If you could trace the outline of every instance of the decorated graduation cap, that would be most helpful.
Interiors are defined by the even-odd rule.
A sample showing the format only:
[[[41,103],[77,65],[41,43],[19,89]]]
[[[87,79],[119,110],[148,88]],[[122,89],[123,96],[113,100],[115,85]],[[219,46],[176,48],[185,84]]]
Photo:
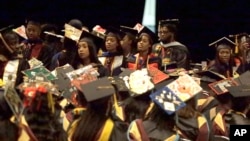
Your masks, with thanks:
[[[138,38],[139,38],[143,35],[146,35],[150,37],[152,41],[153,44],[157,42],[158,41],[158,37],[153,31],[148,28],[149,27],[144,26],[139,32],[138,34]]]
[[[138,31],[135,29],[131,27],[121,25],[120,28],[121,31],[131,36],[135,36],[134,37],[138,34]]]
[[[177,111],[186,105],[175,93],[166,86],[163,87],[155,92],[151,94],[150,93],[150,97],[154,103],[158,104],[166,113],[170,115]]]
[[[215,47],[217,51],[221,49],[225,49],[223,48],[229,49],[233,49],[234,48],[236,44],[231,40],[226,37],[223,37],[209,44],[209,46]]]
[[[178,97],[183,101],[187,101],[199,93],[203,90],[199,84],[190,76],[187,74],[183,74],[185,75],[180,76],[175,80],[169,84],[168,83],[167,87],[174,92],[177,96]]]
[[[109,77],[104,77],[95,81],[82,85],[81,84],[81,88],[85,97],[85,99],[88,101],[86,102],[91,102],[104,98],[111,96],[115,93],[115,90],[110,81],[108,78]]]
[[[228,87],[230,87],[238,85],[236,81],[233,81],[235,80],[231,78],[228,78],[218,81],[208,84],[208,85],[215,94],[219,95],[224,94],[228,92]]]
[[[103,39],[105,39],[105,38],[106,34],[105,36],[106,30],[107,29],[105,29],[99,25],[95,25],[93,28],[91,33]]]

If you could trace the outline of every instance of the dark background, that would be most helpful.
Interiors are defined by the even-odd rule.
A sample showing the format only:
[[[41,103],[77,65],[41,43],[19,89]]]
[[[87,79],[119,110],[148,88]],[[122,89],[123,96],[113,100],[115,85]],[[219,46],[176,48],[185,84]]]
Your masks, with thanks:
[[[179,29],[179,34],[178,39],[189,48],[194,62],[199,62],[206,59],[212,59],[214,56],[214,50],[212,47],[208,47],[208,44],[224,36],[228,36],[230,34],[235,34],[249,31],[250,15],[249,11],[250,3],[246,0],[157,0],[157,5],[156,16],[157,21],[162,19],[173,18],[177,18],[180,20]],[[0,1],[0,28],[12,24],[18,26],[24,24],[25,18],[36,16],[42,20],[58,24],[60,28],[63,28],[63,24],[74,18],[80,19],[90,29],[97,24],[102,25],[122,25],[133,26],[138,22],[142,22],[143,11],[145,0],[21,0],[17,2],[10,0],[8,1]]]

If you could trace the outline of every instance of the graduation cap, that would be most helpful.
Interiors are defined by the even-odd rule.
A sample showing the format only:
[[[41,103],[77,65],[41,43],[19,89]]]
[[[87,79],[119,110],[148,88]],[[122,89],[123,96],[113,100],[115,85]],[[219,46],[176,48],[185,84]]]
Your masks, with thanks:
[[[221,80],[226,79],[225,76],[222,75],[213,71],[208,70],[204,71],[201,71],[194,74],[198,76],[197,77],[201,78],[201,82],[202,81],[210,83]]]
[[[172,114],[186,105],[175,93],[166,86],[164,86],[164,87],[151,94],[150,93],[150,98],[163,109],[166,113],[170,115]]]
[[[106,31],[107,30],[103,28],[99,25],[95,25],[97,26],[94,26],[91,32],[93,34],[103,39],[104,41],[106,34],[105,36]]]
[[[87,102],[91,102],[96,100],[108,97],[113,95],[115,92],[114,85],[113,87],[108,78],[109,77],[104,77],[95,81],[82,85],[81,84],[81,88],[85,97],[87,101]]]
[[[145,34],[149,36],[150,36],[151,39],[153,43],[152,44],[156,43],[158,40],[158,36],[152,31],[147,27],[145,26],[144,25],[143,29],[140,30],[138,34],[139,39],[141,35]]]
[[[2,33],[6,31],[10,30],[14,27],[13,23],[12,25],[9,25],[0,29],[1,34]]]
[[[235,86],[227,87],[228,90],[231,95],[236,98],[241,97],[246,97],[250,96],[250,85],[237,85],[239,86]]]
[[[94,33],[92,32],[88,32],[83,30],[82,34],[79,40],[80,41],[82,40],[80,39],[86,38],[84,37],[91,39],[95,45],[96,47],[96,51],[97,53],[100,48],[103,49],[104,45],[103,46],[104,43],[104,39],[103,38],[98,36]]]
[[[126,33],[122,31],[118,28],[111,26],[107,26],[106,28],[105,26],[106,32],[105,33],[106,37],[109,36],[113,36],[118,37],[119,41],[120,40],[126,35]]]
[[[160,26],[169,24],[174,25],[180,24],[179,23],[179,19],[166,19],[164,20],[159,20],[159,24]]]
[[[126,26],[122,26],[121,24],[120,29],[120,30],[128,35],[135,37],[138,33],[139,32],[135,29],[131,27]]]
[[[248,85],[250,85],[250,80],[249,82],[250,78],[250,71],[245,71],[247,72],[242,73],[239,77],[235,79],[236,82],[241,85],[243,84]]]
[[[226,37],[223,37],[209,44],[209,46],[215,47],[217,51],[218,50],[219,50],[223,48],[233,49],[234,48],[236,44],[232,41]],[[224,45],[222,46],[221,46],[219,45]],[[223,46],[225,45],[227,46]]]
[[[200,86],[192,77],[187,74],[183,75],[178,77],[180,78],[178,78],[166,86],[171,90],[181,99],[181,100],[185,102],[186,101],[190,99],[199,93],[203,90]]]
[[[78,19],[72,19],[67,23],[70,25],[80,30],[82,30],[83,25],[81,21]]]
[[[224,94],[228,92],[228,89],[227,88],[229,87],[238,85],[238,83],[231,78],[226,78],[228,79],[225,79],[218,81],[208,84],[208,86],[213,90],[211,91],[215,92],[215,94],[219,95]]]

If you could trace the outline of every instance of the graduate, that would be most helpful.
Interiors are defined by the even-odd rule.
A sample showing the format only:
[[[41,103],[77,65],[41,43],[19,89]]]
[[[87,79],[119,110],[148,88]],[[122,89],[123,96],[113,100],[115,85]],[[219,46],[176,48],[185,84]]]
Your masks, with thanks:
[[[89,140],[94,141],[101,140],[105,141],[108,140],[113,141],[122,140],[120,141],[126,140],[126,136],[127,126],[121,122],[114,119],[112,115],[113,97],[115,90],[110,81],[106,76],[97,80],[84,85],[82,85],[83,93],[88,103],[86,109],[85,113],[77,120],[73,123],[71,128],[69,131],[69,140],[74,141]]]
[[[229,39],[225,37],[223,37],[218,40],[208,45],[214,47],[215,47],[216,51],[215,59],[211,61],[210,62],[208,65],[208,70],[210,70],[218,73],[226,77],[226,78],[231,77],[235,77],[237,76],[237,72],[236,72],[238,68],[235,61],[234,55],[232,54],[233,52],[233,48],[235,47],[235,43]]]
[[[179,20],[177,19],[166,19],[168,20],[163,20],[159,21],[159,25],[158,34],[160,42],[160,43],[155,44],[152,52],[157,56],[161,57],[162,61],[162,70],[177,68],[183,68],[189,71],[190,55],[189,51],[187,47],[181,43],[177,41],[177,26],[179,22]]]
[[[135,70],[146,68],[150,69],[150,67],[154,67],[158,69],[162,68],[161,67],[161,59],[158,57],[154,57],[152,53],[152,47],[155,42],[156,42],[157,38],[155,34],[149,29],[146,27],[145,27],[139,32],[137,42],[137,54],[136,54],[129,56],[126,62],[126,66],[128,69]]]
[[[99,55],[99,59],[104,66],[108,69],[108,76],[115,76],[119,75],[122,71],[121,68],[124,67],[125,58],[123,54],[123,50],[120,43],[121,40],[125,34],[118,29],[114,27],[107,27],[105,35],[106,35],[105,40],[105,48],[106,52],[102,52],[104,53],[100,56]]]
[[[121,45],[123,49],[123,53],[126,58],[127,58],[131,55],[135,54],[137,49],[136,48],[137,44],[136,46],[136,36],[138,33],[138,31],[130,27],[124,26],[120,26],[121,31],[125,33],[126,34],[121,41]]]
[[[73,63],[73,67],[74,69],[78,69],[84,67],[88,65],[92,65],[93,67],[97,68],[99,75],[99,77],[103,77],[108,75],[108,70],[102,65],[97,56],[97,49],[100,49],[96,46],[98,45],[99,47],[101,42],[102,43],[103,42],[102,38],[100,38],[96,36],[91,33],[85,31],[84,30],[80,39],[77,44],[78,50],[78,54],[75,59]]]

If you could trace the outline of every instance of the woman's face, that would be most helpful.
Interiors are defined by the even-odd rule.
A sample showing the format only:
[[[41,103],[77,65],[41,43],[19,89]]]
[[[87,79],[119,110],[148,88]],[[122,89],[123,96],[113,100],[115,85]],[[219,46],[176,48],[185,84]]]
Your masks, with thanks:
[[[34,40],[35,39],[39,39],[40,38],[40,34],[41,30],[39,26],[37,25],[32,24],[28,24],[26,28],[26,33],[29,39]]]
[[[87,42],[81,41],[83,42],[79,42],[78,45],[78,54],[81,59],[84,59],[89,57],[89,50]]]
[[[142,35],[141,38],[137,43],[137,48],[138,52],[147,51],[151,46],[149,39],[149,37],[145,35]]]
[[[219,60],[224,63],[229,63],[231,52],[231,50],[227,48],[224,48],[220,49],[218,53],[219,57]]]
[[[105,46],[108,52],[116,52],[117,50],[118,44],[119,46],[117,39],[115,37],[111,36],[107,36],[106,40],[105,41]]]

